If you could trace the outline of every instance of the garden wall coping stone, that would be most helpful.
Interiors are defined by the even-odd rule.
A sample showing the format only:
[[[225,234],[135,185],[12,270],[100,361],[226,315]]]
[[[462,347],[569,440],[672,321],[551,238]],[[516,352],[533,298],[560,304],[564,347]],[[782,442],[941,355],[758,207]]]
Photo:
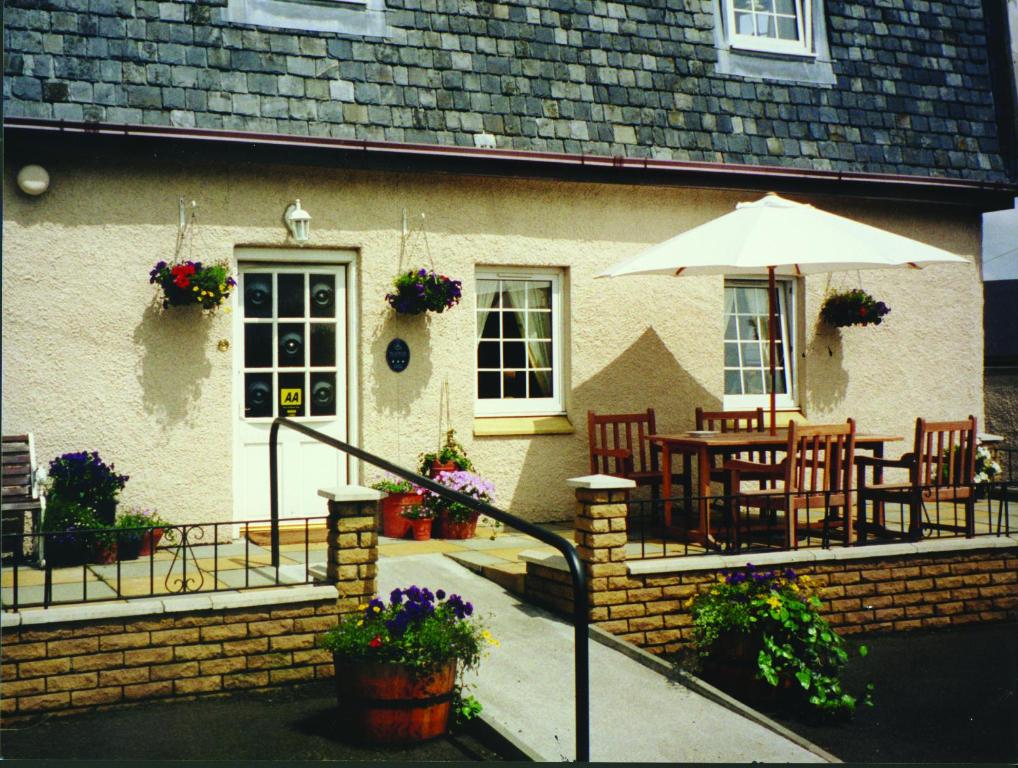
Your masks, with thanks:
[[[22,626],[30,626],[116,618],[149,617],[156,615],[208,610],[217,610],[309,602],[319,600],[335,600],[336,592],[335,586],[304,586],[241,592],[223,592],[205,596],[185,595],[123,603],[102,603],[61,606],[45,609],[32,609],[0,615],[0,627],[6,629]]]
[[[633,480],[602,474],[596,474],[566,479],[566,486],[573,488],[595,490],[615,490],[635,488],[637,484]]]
[[[387,494],[379,490],[353,485],[347,485],[330,488],[318,489],[318,496],[334,502],[352,502],[375,501],[384,498]]]
[[[741,567],[749,563],[764,565],[806,563],[858,559],[877,559],[883,557],[935,553],[940,554],[956,552],[1017,547],[1018,538],[1010,536],[983,536],[970,539],[942,539],[926,540],[915,543],[907,542],[827,549],[806,549],[733,555],[711,555],[655,558],[626,561],[630,575],[648,575],[692,571],[717,570]],[[528,550],[520,553],[518,557],[522,561],[562,571],[569,571],[563,556],[536,550]]]

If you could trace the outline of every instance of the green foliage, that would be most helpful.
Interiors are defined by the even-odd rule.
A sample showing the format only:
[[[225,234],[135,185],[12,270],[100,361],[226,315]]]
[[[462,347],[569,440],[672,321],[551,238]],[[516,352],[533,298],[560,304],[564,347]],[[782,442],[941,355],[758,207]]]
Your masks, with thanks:
[[[404,480],[393,475],[387,475],[387,476],[371,485],[371,488],[391,494],[415,493],[419,492],[419,488],[408,480]]]
[[[455,719],[458,724],[471,720],[480,715],[483,710],[481,703],[474,697],[470,695],[463,696],[463,687],[457,686],[454,692],[453,709]]]
[[[116,530],[105,525],[94,509],[76,501],[57,496],[48,502],[41,527],[44,532],[63,535],[47,536],[46,541],[61,544],[77,543],[86,546],[96,545],[106,547],[112,545],[116,540]]]
[[[100,527],[113,524],[117,505],[117,498],[129,478],[116,472],[113,464],[106,465],[96,451],[64,453],[50,461],[46,494],[48,503],[68,502],[89,508],[99,520]]]
[[[822,712],[832,714],[852,714],[857,704],[858,698],[842,689],[840,675],[848,661],[848,655],[842,639],[820,614],[821,603],[807,576],[798,577],[790,568],[783,571],[758,571],[750,564],[746,569],[729,574],[707,592],[696,596],[691,602],[694,641],[698,651],[704,657],[721,656],[740,644],[756,655],[757,676],[773,687],[789,682],[810,705]],[[863,704],[870,704],[870,685],[863,699]],[[867,655],[864,646],[859,655]]]
[[[458,470],[473,471],[474,467],[461,444],[455,439],[455,430],[449,429],[446,434],[445,442],[438,452],[422,453],[419,458],[419,474],[428,476],[433,460],[442,463],[454,463]]]
[[[820,310],[820,317],[824,322],[833,327],[843,327],[855,325],[881,324],[884,316],[890,312],[890,308],[883,302],[876,300],[869,294],[861,289],[853,289],[848,291],[832,292],[827,296]]]
[[[429,589],[412,586],[392,591],[388,605],[377,597],[362,607],[362,613],[344,618],[337,627],[326,633],[320,645],[345,661],[386,662],[402,664],[421,674],[429,673],[451,661],[456,661],[460,671],[475,667],[480,661],[484,644],[498,644],[473,616],[473,606],[457,595],[446,595],[441,589],[433,593]]]

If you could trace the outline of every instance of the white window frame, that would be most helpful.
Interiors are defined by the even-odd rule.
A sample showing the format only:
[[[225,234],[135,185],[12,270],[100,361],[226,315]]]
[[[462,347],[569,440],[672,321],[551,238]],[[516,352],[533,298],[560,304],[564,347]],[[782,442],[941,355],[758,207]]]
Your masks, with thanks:
[[[738,49],[807,56],[815,56],[813,45],[813,15],[812,0],[794,0],[798,38],[794,41],[739,33],[737,29],[734,0],[721,0],[725,4],[728,38],[731,46]]]
[[[373,37],[386,37],[385,0],[227,0],[226,18],[230,23],[246,24],[277,29],[287,29]]]
[[[563,337],[564,333],[563,312],[563,270],[546,268],[498,267],[478,266],[475,272],[474,306],[475,326],[473,355],[474,362],[475,416],[483,417],[504,416],[534,416],[561,415],[565,414],[563,386]],[[477,302],[477,283],[481,280],[539,280],[551,282],[552,346],[552,380],[553,398],[515,398],[481,399],[478,395],[477,345],[480,341],[477,324],[480,312]]]
[[[797,297],[797,282],[791,278],[776,278],[776,284],[779,307],[777,320],[782,339],[786,341],[782,346],[783,366],[786,393],[777,393],[775,400],[777,409],[797,408],[797,347],[798,341],[796,337]],[[723,407],[727,410],[739,410],[760,407],[769,407],[770,400],[769,394],[742,394],[732,395],[725,393],[723,397]],[[743,286],[767,289],[767,278],[740,277],[725,277],[724,288]],[[724,387],[724,373],[726,369],[722,347],[722,390]],[[769,379],[769,368],[765,367],[764,372],[765,378]]]

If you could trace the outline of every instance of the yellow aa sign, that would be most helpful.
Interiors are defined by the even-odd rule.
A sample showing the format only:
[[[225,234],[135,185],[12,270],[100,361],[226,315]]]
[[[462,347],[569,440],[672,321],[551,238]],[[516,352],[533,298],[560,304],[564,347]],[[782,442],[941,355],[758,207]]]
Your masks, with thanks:
[[[295,388],[291,389],[280,389],[280,402],[281,406],[291,408],[300,406],[302,402],[302,390],[299,388]]]

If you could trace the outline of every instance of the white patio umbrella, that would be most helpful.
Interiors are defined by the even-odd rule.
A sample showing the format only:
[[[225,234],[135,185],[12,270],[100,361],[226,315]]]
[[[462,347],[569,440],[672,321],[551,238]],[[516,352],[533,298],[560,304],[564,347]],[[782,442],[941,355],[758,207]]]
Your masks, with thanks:
[[[596,276],[600,278],[659,274],[677,276],[729,274],[767,274],[769,279],[770,429],[775,433],[776,389],[775,320],[776,316],[775,275],[802,275],[835,271],[898,267],[916,268],[931,263],[970,263],[954,253],[769,193],[761,200],[737,204],[736,210],[651,247]]]

